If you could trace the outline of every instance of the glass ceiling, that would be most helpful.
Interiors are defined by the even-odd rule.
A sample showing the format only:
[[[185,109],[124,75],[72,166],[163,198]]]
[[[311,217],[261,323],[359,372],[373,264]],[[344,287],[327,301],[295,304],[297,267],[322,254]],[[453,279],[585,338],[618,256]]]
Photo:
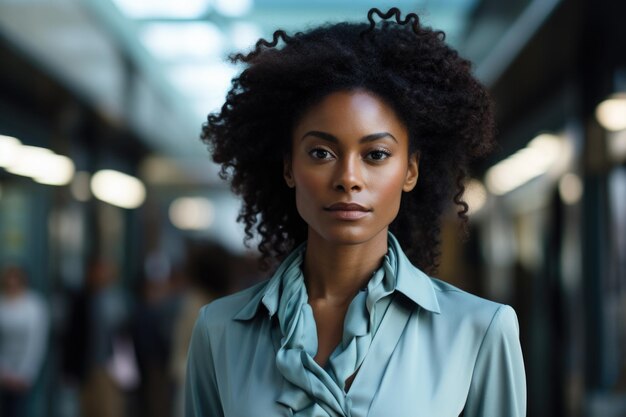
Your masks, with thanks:
[[[261,37],[270,38],[273,31],[280,28],[292,33],[321,23],[347,20],[352,21],[365,21],[367,12],[372,7],[377,7],[384,11],[393,6],[400,8],[404,14],[413,11],[418,12],[424,23],[446,32],[448,41],[456,48],[476,0],[395,1],[387,6],[385,2],[366,0],[328,0],[306,1],[284,0],[190,0],[182,1],[160,0],[110,0],[131,23],[141,43],[155,60],[167,80],[184,96],[198,117],[204,119],[207,113],[216,109],[221,105],[232,78],[239,70],[225,61],[226,55],[234,51],[248,49]]]

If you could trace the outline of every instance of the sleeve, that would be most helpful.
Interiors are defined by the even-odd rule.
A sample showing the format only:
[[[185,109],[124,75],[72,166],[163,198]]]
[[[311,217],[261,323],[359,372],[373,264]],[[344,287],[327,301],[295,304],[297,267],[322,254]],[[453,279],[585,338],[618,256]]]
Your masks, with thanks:
[[[25,328],[26,339],[24,349],[21,353],[21,359],[17,368],[19,376],[32,383],[37,376],[43,364],[48,346],[48,338],[49,324],[46,303],[36,295],[31,295],[29,299],[29,320]]]
[[[184,395],[184,417],[224,417],[220,400],[217,383],[214,364],[207,326],[207,305],[201,309],[193,329],[189,347],[186,371]]]
[[[519,338],[519,325],[514,309],[507,305],[502,305],[495,313],[485,335],[479,350],[464,411],[464,417],[504,416],[511,417],[526,417],[526,381],[522,353]]]

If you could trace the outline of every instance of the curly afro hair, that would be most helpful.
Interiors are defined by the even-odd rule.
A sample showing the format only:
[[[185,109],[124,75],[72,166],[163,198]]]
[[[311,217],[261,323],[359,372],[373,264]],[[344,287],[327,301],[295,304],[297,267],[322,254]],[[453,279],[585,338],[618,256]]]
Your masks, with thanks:
[[[421,25],[418,16],[412,12],[402,19],[398,8],[392,8],[386,14],[375,8],[368,12],[368,23],[346,23],[327,24],[290,36],[281,30],[274,31],[272,43],[261,38],[250,53],[230,55],[231,62],[245,64],[245,69],[235,78],[220,112],[209,114],[200,138],[207,144],[215,162],[221,164],[220,178],[231,181],[232,190],[243,197],[243,204],[237,220],[245,223],[246,245],[254,236],[254,229],[260,236],[261,265],[265,270],[275,261],[279,261],[298,244],[307,239],[307,225],[297,213],[294,190],[286,185],[283,176],[283,159],[290,155],[292,129],[306,110],[332,92],[362,89],[377,95],[395,110],[409,132],[409,153],[420,151],[420,176],[415,189],[402,195],[400,211],[390,227],[410,260],[419,268],[429,274],[435,274],[439,264],[441,240],[441,216],[452,203],[456,204],[463,231],[467,235],[467,204],[462,200],[469,163],[475,158],[484,155],[494,147],[492,105],[486,90],[471,74],[471,64],[445,43],[444,33]],[[378,14],[382,19],[377,25],[372,14]]]

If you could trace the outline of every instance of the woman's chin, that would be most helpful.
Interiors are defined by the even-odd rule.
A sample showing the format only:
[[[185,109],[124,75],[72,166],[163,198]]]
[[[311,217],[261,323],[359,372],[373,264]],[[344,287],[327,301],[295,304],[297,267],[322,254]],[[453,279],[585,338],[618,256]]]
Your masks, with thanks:
[[[357,245],[365,243],[380,235],[380,231],[373,231],[368,228],[349,226],[345,226],[326,228],[323,230],[319,230],[315,231],[309,228],[309,233],[313,233],[317,235],[315,240],[322,240],[331,245]],[[386,238],[386,232],[385,234],[385,240]]]

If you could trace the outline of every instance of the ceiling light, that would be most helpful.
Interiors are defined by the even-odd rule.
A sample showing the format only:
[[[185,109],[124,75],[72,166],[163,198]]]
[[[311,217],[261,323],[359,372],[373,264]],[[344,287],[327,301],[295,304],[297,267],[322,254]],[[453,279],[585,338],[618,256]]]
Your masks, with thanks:
[[[155,56],[161,59],[168,60],[172,60],[189,57],[202,59],[218,57],[221,55],[224,48],[224,36],[217,26],[209,22],[191,22],[189,23],[158,23],[148,24],[143,27],[140,33],[140,38],[148,50]]]
[[[20,141],[16,138],[4,135],[0,135],[0,167],[6,167],[13,163],[18,154],[19,149],[22,145]]]
[[[481,210],[481,208],[485,205],[487,198],[487,192],[485,188],[482,183],[478,180],[474,179],[470,179],[465,183],[464,201],[469,205],[468,215],[474,214]]]
[[[541,134],[534,139],[525,147],[492,167],[487,171],[486,178],[486,183],[490,192],[497,195],[502,195],[518,187],[534,178],[543,174],[548,171],[553,164],[558,161],[563,154],[562,149],[562,141],[558,136],[547,134]]]
[[[607,130],[614,131],[622,130],[626,129],[626,93],[619,93],[613,95],[608,99],[599,104],[596,109],[596,117],[599,123]]]
[[[41,174],[40,165],[45,164],[46,158],[55,154],[49,149],[38,147],[24,145],[19,147],[18,151],[14,156],[14,157],[6,167],[6,170],[16,175],[31,177]]]
[[[138,19],[155,18],[161,17],[187,19],[197,18],[205,14],[210,8],[212,0],[187,0],[183,1],[161,0],[113,0],[116,6],[126,15],[132,18]]]
[[[217,97],[224,101],[226,95],[231,85],[232,78],[237,74],[238,70],[236,66],[224,63],[218,63],[214,64],[192,65],[183,65],[175,67],[169,72],[170,78],[173,84],[188,95],[197,98],[203,98],[212,99]]]
[[[249,22],[234,22],[230,28],[230,39],[232,44],[235,49],[242,50],[252,48],[263,35],[259,26]]]
[[[145,187],[140,180],[127,174],[112,170],[102,170],[95,173],[91,180],[91,191],[96,198],[113,205],[124,208],[137,208],[144,202],[146,195]]]
[[[30,177],[37,182],[49,185],[65,185],[69,183],[73,177],[75,168],[71,159],[65,156],[56,154],[49,149],[39,147],[22,145],[16,148],[6,168],[8,172],[18,175]]]
[[[172,223],[180,229],[187,230],[201,230],[209,228],[213,222],[215,217],[215,211],[213,203],[205,197],[181,197],[172,202],[169,209],[169,216]]]
[[[555,158],[561,151],[562,141],[559,137],[551,134],[540,134],[528,143],[528,147],[532,149],[536,149],[542,155],[545,160],[551,160]]]
[[[75,170],[74,164],[71,159],[66,156],[53,154],[45,157],[43,163],[39,168],[40,172],[33,176],[33,180],[39,183],[49,185],[55,185],[59,186],[68,184],[72,180]]]
[[[560,179],[558,188],[561,198],[566,204],[571,205],[577,203],[580,199],[582,195],[583,189],[581,180],[579,176],[575,174],[571,173],[567,173]]]
[[[214,6],[216,11],[221,14],[225,16],[232,17],[239,17],[244,15],[248,13],[252,8],[253,4],[253,0],[216,0]]]

